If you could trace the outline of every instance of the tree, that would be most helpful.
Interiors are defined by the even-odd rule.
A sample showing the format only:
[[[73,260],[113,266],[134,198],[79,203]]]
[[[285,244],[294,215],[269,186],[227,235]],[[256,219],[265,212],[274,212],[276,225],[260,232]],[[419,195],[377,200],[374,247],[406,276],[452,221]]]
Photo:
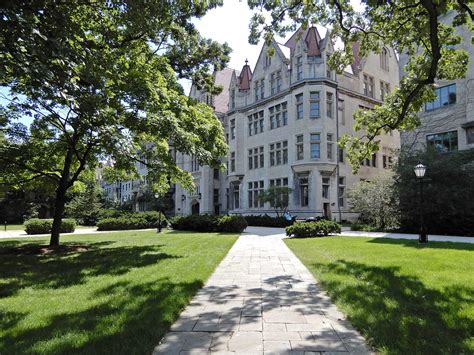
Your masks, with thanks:
[[[468,235],[472,236],[474,229],[474,173],[474,150],[469,150],[445,153],[430,148],[425,151],[402,151],[399,161],[395,167],[396,175],[396,187],[400,200],[401,227],[407,232],[418,233],[420,226],[420,182],[416,179],[413,169],[421,160],[427,167],[425,177],[421,182],[423,186],[423,206],[425,225],[429,233],[434,234]]]
[[[361,181],[355,184],[348,194],[348,198],[353,210],[360,213],[360,219],[382,230],[388,227],[394,227],[398,226],[399,217],[398,208],[398,197],[394,185],[395,183],[392,172],[383,172],[370,181]]]
[[[74,218],[84,225],[91,226],[95,225],[100,212],[104,205],[102,201],[103,199],[103,191],[95,180],[92,179],[85,182],[83,189],[75,194],[67,204],[65,209],[67,215]]]
[[[360,13],[354,9],[349,0],[308,1],[298,0],[259,2],[248,0],[251,9],[259,8],[261,12],[254,15],[251,24],[250,42],[257,43],[262,35],[269,44],[275,35],[282,36],[289,31],[294,31],[299,24],[305,28],[310,24],[317,22],[331,28],[330,37],[333,41],[338,37],[344,44],[344,48],[331,53],[330,62],[331,67],[340,73],[353,61],[352,44],[359,43],[359,56],[363,57],[372,51],[379,54],[384,46],[392,47],[399,53],[406,53],[411,56],[405,68],[406,74],[400,81],[400,86],[386,97],[384,104],[367,111],[360,110],[356,112],[354,129],[363,133],[359,136],[343,136],[339,144],[346,150],[354,170],[358,170],[361,161],[379,149],[378,135],[389,133],[392,129],[409,130],[416,128],[420,124],[417,114],[422,108],[424,102],[435,99],[434,86],[435,79],[450,80],[465,76],[469,59],[469,54],[458,46],[463,39],[454,32],[456,27],[466,25],[473,29],[473,10],[469,0],[411,0],[371,1],[363,2],[363,9]],[[439,17],[454,9],[457,13],[452,24],[442,23]],[[270,12],[271,23],[266,22],[264,11]]]
[[[225,155],[227,147],[223,135],[223,127],[210,108],[187,97],[176,78],[191,78],[198,87],[211,93],[218,93],[222,88],[214,87],[211,70],[220,70],[228,61],[229,47],[201,37],[190,20],[195,17],[201,17],[210,9],[220,4],[219,0],[206,2],[166,2],[158,0],[66,1],[44,0],[9,0],[0,9],[0,83],[9,90],[3,98],[7,103],[0,107],[0,128],[5,136],[0,142],[0,183],[17,186],[32,182],[51,184],[55,189],[55,209],[50,245],[59,246],[60,223],[63,216],[67,192],[79,178],[85,169],[93,169],[99,160],[108,158],[114,161],[114,172],[136,175],[135,162],[141,162],[148,167],[148,180],[154,190],[165,191],[169,184],[178,182],[188,188],[192,187],[192,176],[177,166],[170,151],[174,150],[196,156],[201,164],[218,165],[218,157]],[[33,120],[29,129],[17,121],[26,116]]]
[[[265,203],[269,203],[274,209],[277,216],[278,217],[282,216],[287,210],[289,202],[289,194],[293,191],[291,188],[287,187],[272,186],[267,189],[263,191],[259,195],[259,199]]]

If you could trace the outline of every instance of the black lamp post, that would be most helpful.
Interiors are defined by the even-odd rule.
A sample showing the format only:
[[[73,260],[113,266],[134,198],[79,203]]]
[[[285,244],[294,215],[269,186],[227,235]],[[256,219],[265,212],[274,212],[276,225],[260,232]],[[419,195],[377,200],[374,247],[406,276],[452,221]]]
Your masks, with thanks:
[[[428,241],[428,237],[425,226],[424,221],[424,207],[423,196],[422,181],[425,175],[425,174],[427,167],[425,166],[420,162],[415,166],[414,171],[415,174],[419,182],[420,196],[420,226],[419,243],[427,243]]]
[[[157,208],[159,213],[158,216],[158,220],[157,233],[160,233],[162,229],[161,214],[161,198],[160,194],[156,193],[155,194],[155,198],[157,201]]]

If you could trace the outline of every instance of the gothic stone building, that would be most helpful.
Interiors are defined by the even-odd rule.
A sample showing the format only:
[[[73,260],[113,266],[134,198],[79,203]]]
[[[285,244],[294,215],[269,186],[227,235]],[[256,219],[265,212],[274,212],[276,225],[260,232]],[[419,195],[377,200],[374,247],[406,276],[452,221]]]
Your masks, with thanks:
[[[246,62],[240,73],[227,69],[222,73],[217,73],[216,82],[221,74],[227,78],[221,84],[228,88],[228,92],[215,97],[215,101],[192,88],[191,95],[208,101],[216,110],[224,125],[229,147],[226,172],[216,172],[207,167],[198,167],[191,157],[181,157],[183,165],[195,175],[196,189],[191,195],[184,191],[176,196],[176,213],[204,213],[273,214],[274,210],[269,203],[263,203],[259,197],[260,192],[272,186],[287,186],[293,190],[289,195],[289,212],[299,217],[323,216],[338,220],[354,220],[357,216],[347,203],[346,194],[353,184],[363,179],[370,179],[379,172],[390,167],[400,143],[398,131],[381,137],[381,151],[366,160],[356,176],[352,173],[343,151],[338,149],[336,142],[342,134],[353,134],[353,114],[358,108],[369,109],[382,102],[384,95],[398,84],[398,61],[392,49],[384,48],[381,54],[372,54],[365,58],[359,58],[357,44],[353,45],[354,62],[340,75],[329,69],[327,61],[333,50],[328,34],[323,39],[315,26],[304,30],[300,29],[284,45],[274,42],[269,46],[264,45],[253,71]],[[225,99],[228,104],[224,114],[221,105]]]

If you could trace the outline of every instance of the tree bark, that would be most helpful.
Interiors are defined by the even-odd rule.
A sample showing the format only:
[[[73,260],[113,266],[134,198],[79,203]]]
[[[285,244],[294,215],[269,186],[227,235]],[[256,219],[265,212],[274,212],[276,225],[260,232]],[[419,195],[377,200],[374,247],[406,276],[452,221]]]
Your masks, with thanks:
[[[69,178],[72,161],[73,152],[72,148],[69,148],[66,155],[64,163],[63,169],[56,192],[55,207],[52,227],[50,241],[50,246],[59,246],[60,234],[62,220],[65,208],[66,197],[66,193],[69,186]]]

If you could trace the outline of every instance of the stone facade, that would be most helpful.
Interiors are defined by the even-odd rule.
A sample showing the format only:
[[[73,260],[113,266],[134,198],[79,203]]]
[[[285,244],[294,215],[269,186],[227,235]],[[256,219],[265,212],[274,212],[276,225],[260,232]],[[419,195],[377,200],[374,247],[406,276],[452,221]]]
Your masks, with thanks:
[[[474,63],[472,59],[474,55],[474,47],[471,42],[472,34],[466,25],[457,29],[457,33],[463,37],[463,42],[460,46],[468,52],[471,59],[468,65],[468,70],[465,78],[452,81],[436,81],[436,89],[439,94],[435,102],[427,103],[424,110],[419,115],[421,124],[416,130],[408,132],[402,132],[401,141],[403,149],[423,149],[428,145],[433,145],[438,149],[442,151],[464,150],[474,148]],[[403,68],[409,57],[403,53],[400,57],[400,76],[404,75]],[[453,10],[441,18],[442,22],[451,23],[455,15]]]
[[[344,133],[353,134],[353,113],[360,108],[368,109],[380,103],[385,91],[392,89],[398,84],[398,61],[393,49],[385,48],[382,54],[372,54],[365,58],[359,58],[357,45],[353,46],[354,62],[341,76],[328,68],[327,59],[333,50],[327,35],[322,39],[316,26],[305,30],[299,30],[284,45],[273,42],[268,48],[265,44],[252,73],[247,63],[239,74],[233,70],[228,87],[228,109],[225,115],[216,109],[217,114],[223,121],[229,146],[226,173],[220,172],[218,179],[214,179],[213,171],[207,167],[201,167],[193,173],[198,188],[193,196],[184,191],[176,194],[176,213],[210,213],[271,214],[275,211],[268,203],[262,204],[258,197],[261,191],[271,186],[289,186],[292,190],[289,196],[289,212],[299,217],[323,216],[338,220],[354,220],[358,215],[351,211],[346,199],[346,194],[353,184],[363,179],[369,179],[392,164],[400,143],[398,131],[381,137],[381,151],[365,161],[358,174],[354,175],[344,153],[338,149],[336,142]],[[193,160],[182,156],[182,165],[191,167]],[[191,90],[191,95],[198,98],[201,93]]]

